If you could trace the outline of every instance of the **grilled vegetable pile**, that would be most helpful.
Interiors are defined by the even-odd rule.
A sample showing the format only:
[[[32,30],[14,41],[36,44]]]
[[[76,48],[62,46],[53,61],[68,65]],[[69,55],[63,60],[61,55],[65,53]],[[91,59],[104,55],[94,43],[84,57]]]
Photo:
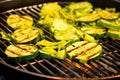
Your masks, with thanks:
[[[72,2],[66,5],[62,6],[59,3],[55,2],[47,3],[43,4],[43,5],[39,13],[40,17],[38,21],[36,22],[33,21],[32,17],[31,17],[27,15],[23,15],[11,14],[7,19],[7,24],[14,30],[13,33],[4,34],[4,32],[1,32],[3,38],[13,43],[9,46],[7,48],[5,52],[6,55],[11,58],[18,59],[18,61],[30,60],[38,56],[40,56],[43,58],[55,58],[65,60],[66,58],[75,61],[82,63],[86,63],[90,61],[99,59],[102,54],[102,47],[99,42],[99,40],[110,38],[119,40],[120,38],[120,31],[119,33],[120,27],[120,12],[116,12],[115,8],[103,8],[105,9],[99,8],[94,8],[94,6],[90,3],[86,1],[82,2]],[[50,40],[47,38],[45,32],[38,26],[41,26],[51,33],[50,38],[52,39]],[[26,46],[26,48],[25,48],[21,46]],[[34,51],[34,47],[32,46],[36,46]],[[19,51],[12,50],[15,49]],[[37,24],[36,26],[33,24]]]
[[[13,33],[11,33],[5,34],[5,33],[1,31],[1,38],[2,38],[11,42],[11,45],[10,45],[6,48],[5,53],[10,60],[13,60],[18,62],[30,60],[35,58],[39,55],[39,51],[37,46],[35,44],[44,37],[43,36],[44,33],[42,29],[38,28],[34,25],[33,26],[33,21],[32,17],[31,17],[27,15],[23,15],[11,14],[7,19],[7,24],[13,29]]]

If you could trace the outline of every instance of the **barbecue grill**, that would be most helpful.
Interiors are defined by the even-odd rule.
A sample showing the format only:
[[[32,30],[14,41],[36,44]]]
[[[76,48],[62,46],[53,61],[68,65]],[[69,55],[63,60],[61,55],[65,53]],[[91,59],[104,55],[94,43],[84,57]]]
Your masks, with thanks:
[[[101,44],[103,48],[103,54],[101,58],[99,60],[93,61],[87,64],[78,63],[69,61],[69,60],[48,59],[41,58],[40,56],[32,60],[27,61],[23,62],[13,62],[8,59],[7,58],[4,54],[4,52],[7,46],[12,43],[6,41],[2,39],[0,39],[0,65],[7,66],[7,68],[9,68],[14,71],[20,72],[28,75],[31,76],[42,78],[51,79],[92,79],[106,79],[119,78],[120,76],[120,49],[120,40],[115,40],[109,39],[105,40],[101,40]],[[14,1],[10,0],[6,0],[0,2],[0,25],[0,30],[4,31],[6,33],[11,33],[13,32],[11,28],[7,25],[6,21],[7,17],[11,14],[18,14],[22,15],[26,14],[31,16],[34,20],[36,22],[39,18],[39,14],[38,14],[43,4],[43,3],[57,1],[55,0],[16,0]],[[110,7],[114,7],[118,10],[116,11],[120,11],[119,4],[120,6],[120,1],[118,0],[112,1],[114,0],[106,0],[108,1],[102,0],[86,0],[89,1],[93,4],[94,7],[103,7],[101,8]],[[46,37],[51,39],[49,36],[51,33],[46,30],[40,26],[38,27],[41,27],[46,34]],[[58,2],[62,5],[64,5],[68,3],[69,2],[65,2],[65,0],[58,0]],[[74,1],[78,1],[80,0],[76,0]]]

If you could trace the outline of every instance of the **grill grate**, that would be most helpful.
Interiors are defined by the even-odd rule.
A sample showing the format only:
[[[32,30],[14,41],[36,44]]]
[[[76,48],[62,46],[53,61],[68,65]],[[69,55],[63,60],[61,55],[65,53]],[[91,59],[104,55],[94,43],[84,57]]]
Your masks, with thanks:
[[[101,45],[103,46],[103,57],[102,55],[101,59],[91,62],[88,64],[83,64],[79,63],[71,62],[68,60],[64,60],[64,61],[56,59],[42,59],[41,57],[37,57],[36,59],[24,62],[18,63],[14,63],[6,59],[4,52],[6,48],[10,43],[2,39],[0,39],[0,61],[3,62],[3,61],[7,64],[11,65],[16,69],[24,70],[24,72],[28,72],[35,73],[34,75],[44,75],[58,77],[65,78],[104,78],[112,76],[117,77],[119,77],[120,71],[120,49],[119,51],[120,45],[120,41],[110,40],[102,41]],[[4,31],[6,33],[10,33],[14,31],[6,24],[6,20],[9,15],[12,14],[17,14],[21,15],[26,14],[34,18],[35,23],[39,18],[39,14],[38,14],[41,8],[42,4],[38,4],[40,5],[36,5],[14,9],[4,12],[0,14],[0,30]],[[46,37],[52,40],[49,36],[51,33],[46,30],[40,26],[45,32],[47,34]],[[46,76],[42,76],[44,77]],[[52,78],[54,77],[50,77]]]

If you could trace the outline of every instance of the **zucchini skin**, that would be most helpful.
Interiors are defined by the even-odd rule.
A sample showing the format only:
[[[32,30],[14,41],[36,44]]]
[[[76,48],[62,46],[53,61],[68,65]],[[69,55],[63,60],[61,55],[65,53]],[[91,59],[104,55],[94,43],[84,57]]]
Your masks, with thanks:
[[[9,45],[5,51],[5,55],[9,58],[7,59],[17,62],[27,61],[35,58],[39,55],[39,52],[37,46],[30,44],[18,44],[12,45],[14,44],[10,45]]]
[[[21,62],[31,60],[37,57],[38,55],[39,57],[39,51],[37,51],[33,54],[35,55],[31,55],[20,57],[13,57],[15,58],[11,57],[7,57],[11,60],[17,62]]]

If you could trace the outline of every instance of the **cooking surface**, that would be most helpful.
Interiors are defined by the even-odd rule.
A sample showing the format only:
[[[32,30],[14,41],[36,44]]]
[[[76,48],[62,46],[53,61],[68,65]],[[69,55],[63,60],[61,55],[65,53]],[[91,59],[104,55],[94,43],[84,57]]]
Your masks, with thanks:
[[[103,56],[98,60],[91,62],[88,64],[84,64],[72,62],[68,61],[70,60],[66,60],[50,59],[44,59],[40,57],[37,57],[36,59],[24,62],[19,63],[13,62],[9,60],[3,55],[5,49],[10,43],[2,39],[0,39],[0,51],[2,54],[0,54],[0,63],[4,65],[4,66],[8,66],[14,70],[15,71],[26,73],[32,75],[39,77],[47,77],[52,79],[69,78],[100,78],[104,79],[109,78],[113,78],[120,77],[120,49],[119,51],[120,45],[120,41],[118,40],[105,40],[101,41],[101,44],[103,48]],[[25,14],[30,15],[36,22],[39,18],[39,16],[38,14],[42,5],[40,4],[41,5],[36,5],[25,7],[19,8],[14,10],[14,9],[4,12],[1,14],[0,15],[0,21],[1,21],[0,25],[0,29],[6,32],[6,33],[11,32],[12,32],[11,28],[7,26],[6,21],[7,17],[11,14],[13,14],[13,13],[22,15]],[[48,35],[46,35],[49,39],[49,36],[50,33],[43,28],[42,28]],[[40,25],[39,27],[41,27]]]

